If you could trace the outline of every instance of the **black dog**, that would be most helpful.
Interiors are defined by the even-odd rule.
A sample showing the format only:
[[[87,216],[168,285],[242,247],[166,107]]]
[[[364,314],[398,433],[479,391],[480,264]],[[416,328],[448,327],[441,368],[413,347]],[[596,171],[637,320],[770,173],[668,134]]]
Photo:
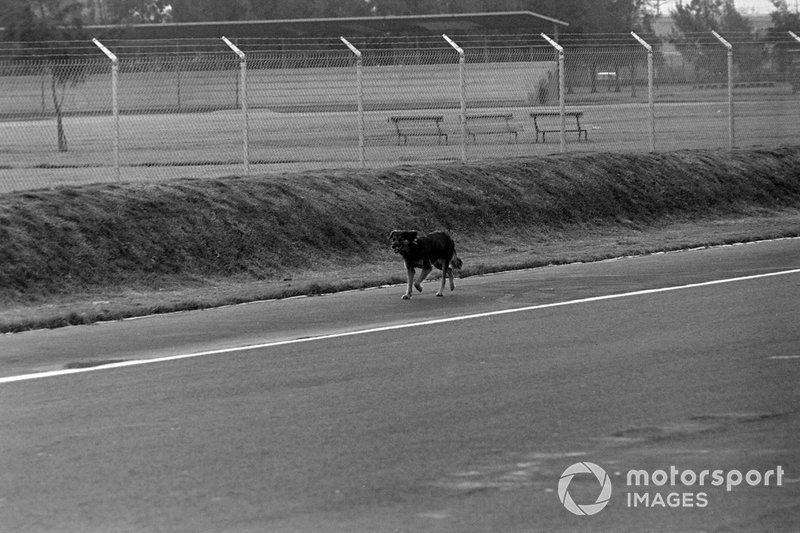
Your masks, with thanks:
[[[442,271],[441,287],[435,296],[442,297],[447,277],[449,277],[451,291],[455,288],[453,271],[461,269],[463,262],[456,254],[454,241],[447,233],[440,231],[433,232],[425,236],[420,236],[417,230],[394,230],[389,234],[392,250],[403,257],[407,271],[408,279],[407,289],[402,299],[410,299],[412,295],[412,288],[416,287],[418,291],[422,291],[421,284],[431,272],[433,265]],[[419,278],[414,282],[415,268],[422,268]]]

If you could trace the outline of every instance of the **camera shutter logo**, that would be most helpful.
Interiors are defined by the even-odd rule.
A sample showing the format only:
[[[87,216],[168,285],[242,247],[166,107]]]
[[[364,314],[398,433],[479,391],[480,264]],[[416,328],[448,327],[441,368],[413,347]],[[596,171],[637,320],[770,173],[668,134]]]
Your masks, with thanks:
[[[580,462],[570,466],[563,472],[558,485],[558,495],[561,502],[567,510],[576,515],[583,516],[591,516],[601,511],[608,503],[610,499],[612,490],[610,479],[604,469],[594,463],[588,462]],[[576,504],[568,492],[568,488],[575,474],[587,474],[589,473],[594,474],[601,487],[600,493],[595,503],[582,505]]]

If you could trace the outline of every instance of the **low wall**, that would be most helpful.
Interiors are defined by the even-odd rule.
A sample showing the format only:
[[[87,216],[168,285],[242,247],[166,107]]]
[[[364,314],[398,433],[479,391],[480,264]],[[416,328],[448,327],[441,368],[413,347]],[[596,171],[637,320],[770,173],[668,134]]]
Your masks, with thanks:
[[[230,68],[207,70],[120,72],[118,79],[118,101],[122,113],[209,111],[239,107],[239,66],[231,63]],[[267,108],[283,111],[335,111],[356,109],[357,94],[355,67],[248,69],[248,105],[253,108]],[[416,65],[368,66],[363,69],[365,109],[412,109],[458,106],[460,99],[458,64]],[[557,94],[556,64],[551,62],[468,63],[465,68],[467,100],[474,106],[539,105],[556,102]],[[43,73],[36,75],[0,76],[0,118],[22,118],[52,115],[54,111],[50,75]],[[68,84],[63,93],[63,111],[67,114],[107,114],[111,112],[111,72],[107,63],[94,62],[89,65],[87,79],[73,86]]]

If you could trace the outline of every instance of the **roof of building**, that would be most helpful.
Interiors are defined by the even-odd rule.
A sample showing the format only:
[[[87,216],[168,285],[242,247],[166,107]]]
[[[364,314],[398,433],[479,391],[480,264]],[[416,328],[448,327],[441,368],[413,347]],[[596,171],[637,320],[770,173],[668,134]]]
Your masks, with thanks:
[[[86,30],[104,32],[123,29],[125,39],[219,38],[223,35],[232,38],[311,37],[336,35],[353,36],[423,35],[447,33],[558,33],[559,28],[566,28],[569,23],[529,11],[428,15],[388,16],[270,20],[137,24],[121,27],[105,25],[86,26]]]

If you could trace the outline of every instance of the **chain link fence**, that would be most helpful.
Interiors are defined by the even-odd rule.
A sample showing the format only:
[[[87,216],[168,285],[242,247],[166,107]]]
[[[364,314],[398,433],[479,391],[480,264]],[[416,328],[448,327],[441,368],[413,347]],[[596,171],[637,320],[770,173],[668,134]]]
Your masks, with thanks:
[[[263,39],[170,41],[106,41],[102,43],[46,43],[33,51],[7,42],[0,49],[0,192],[77,183],[206,177],[292,170],[392,165],[417,162],[464,161],[582,151],[664,151],[688,148],[770,146],[795,143],[800,130],[800,42],[791,34],[756,40],[750,35],[719,36],[708,33],[663,40],[652,35],[561,35],[554,47],[542,36],[507,36],[502,39],[466,35],[384,39]]]

